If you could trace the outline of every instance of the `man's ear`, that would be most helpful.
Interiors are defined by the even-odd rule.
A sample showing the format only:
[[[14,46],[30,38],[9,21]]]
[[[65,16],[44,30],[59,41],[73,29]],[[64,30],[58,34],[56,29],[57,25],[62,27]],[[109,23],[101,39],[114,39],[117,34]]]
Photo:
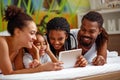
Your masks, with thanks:
[[[18,28],[17,27],[14,31],[14,33],[17,37],[20,33],[22,31]]]
[[[97,34],[101,34],[101,33],[103,29],[104,28],[99,28],[99,33]]]

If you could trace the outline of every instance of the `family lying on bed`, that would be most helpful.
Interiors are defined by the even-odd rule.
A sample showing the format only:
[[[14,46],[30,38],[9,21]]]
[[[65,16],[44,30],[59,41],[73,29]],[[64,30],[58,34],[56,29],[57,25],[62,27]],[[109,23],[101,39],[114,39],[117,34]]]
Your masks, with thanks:
[[[57,59],[60,51],[69,50],[78,48],[82,48],[82,55],[78,57],[77,61],[76,62],[75,67],[85,67],[88,63],[92,63],[94,65],[103,65],[106,63],[107,53],[107,49],[108,35],[104,29],[102,25],[103,25],[103,19],[101,15],[97,12],[91,11],[84,15],[81,22],[82,24],[80,30],[75,34],[71,34],[70,31],[70,26],[66,19],[62,17],[56,17],[50,20],[47,24],[47,30],[46,39],[41,33],[37,31],[37,28],[35,23],[31,17],[24,12],[23,12],[21,8],[17,8],[16,6],[8,6],[7,10],[5,11],[5,15],[4,19],[8,21],[8,24],[7,29],[11,36],[0,36],[0,69],[2,73],[6,75],[11,74],[31,73],[38,72],[56,70],[60,70],[64,68],[61,66],[62,62]],[[70,39],[75,37],[73,36],[77,34],[77,40],[78,46],[74,46],[70,44],[75,43]]]

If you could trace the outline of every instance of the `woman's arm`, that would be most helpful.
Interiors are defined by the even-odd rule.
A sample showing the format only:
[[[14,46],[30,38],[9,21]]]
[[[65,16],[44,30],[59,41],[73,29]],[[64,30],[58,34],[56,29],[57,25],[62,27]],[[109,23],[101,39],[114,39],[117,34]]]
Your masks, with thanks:
[[[6,40],[2,37],[0,37],[0,70],[1,70],[3,74],[11,74],[12,70],[13,72],[11,61],[10,59],[8,46]]]
[[[0,56],[0,69],[4,75],[15,74],[30,73],[38,72],[45,71],[58,70],[62,69],[61,64],[60,62],[56,63],[49,62],[38,66],[39,67],[34,68],[24,69],[18,70],[14,70],[12,64],[11,59],[10,61],[9,50],[7,43],[5,39],[1,39],[0,37],[0,51],[1,49]]]
[[[14,62],[14,66],[15,70],[18,70],[26,68],[25,67],[23,63],[23,58],[24,52],[22,48],[21,50],[19,50],[18,54],[15,59]],[[19,63],[19,64],[18,65],[18,63]]]

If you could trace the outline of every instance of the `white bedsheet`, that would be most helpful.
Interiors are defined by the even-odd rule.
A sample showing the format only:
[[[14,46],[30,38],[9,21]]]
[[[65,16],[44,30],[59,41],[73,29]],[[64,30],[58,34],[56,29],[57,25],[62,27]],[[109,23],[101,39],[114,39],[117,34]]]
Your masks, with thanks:
[[[0,76],[0,79],[6,80],[7,79],[17,79],[21,80],[20,79],[24,80],[28,80],[41,79],[72,79],[78,77],[83,77],[92,75],[105,73],[108,72],[116,71],[120,71],[120,57],[116,56],[112,57],[108,57],[107,62],[108,63],[103,66],[94,66],[90,64],[85,67],[81,68],[73,68],[65,69],[57,71],[41,72],[37,73],[23,74],[6,75],[4,75],[1,74]]]
[[[16,80],[14,79],[25,80],[31,80],[38,79],[36,80],[43,79],[41,80],[46,79],[53,79],[51,80],[56,79],[72,79],[78,77],[83,77],[92,75],[105,73],[107,72],[120,71],[120,57],[119,57],[117,52],[110,52],[110,54],[108,56],[107,60],[107,64],[106,64],[103,66],[94,66],[90,64],[85,67],[75,68],[64,69],[59,71],[54,71],[44,72],[34,73],[26,74],[22,74],[6,75],[0,74],[0,79],[4,80],[9,79]],[[4,31],[5,32],[0,32],[0,35],[3,35],[8,36],[9,34],[8,32]]]

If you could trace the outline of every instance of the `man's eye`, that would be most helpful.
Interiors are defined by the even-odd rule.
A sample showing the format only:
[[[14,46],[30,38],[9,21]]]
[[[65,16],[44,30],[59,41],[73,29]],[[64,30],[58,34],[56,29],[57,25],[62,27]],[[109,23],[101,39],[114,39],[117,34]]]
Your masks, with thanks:
[[[96,31],[89,31],[89,33],[94,33]]]

